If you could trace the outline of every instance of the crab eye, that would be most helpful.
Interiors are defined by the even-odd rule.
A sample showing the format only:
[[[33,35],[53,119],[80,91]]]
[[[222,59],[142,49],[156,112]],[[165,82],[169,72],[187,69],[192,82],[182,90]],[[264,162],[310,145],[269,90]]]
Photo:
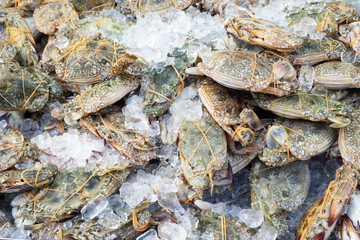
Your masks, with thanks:
[[[105,65],[109,63],[106,59],[102,59],[101,62],[101,64]]]

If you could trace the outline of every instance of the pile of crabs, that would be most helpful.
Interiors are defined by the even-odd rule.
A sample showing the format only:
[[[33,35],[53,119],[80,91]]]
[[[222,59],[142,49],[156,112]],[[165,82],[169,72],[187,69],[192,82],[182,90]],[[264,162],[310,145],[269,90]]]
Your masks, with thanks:
[[[317,24],[317,31],[323,35],[321,39],[301,38],[272,22],[257,17],[249,10],[257,6],[258,1],[132,0],[115,2],[111,0],[69,0],[55,1],[18,0],[1,2],[0,75],[0,110],[5,111],[0,118],[0,195],[22,192],[12,201],[13,213],[11,220],[0,210],[0,237],[10,238],[13,219],[22,218],[20,226],[31,231],[32,239],[101,239],[106,238],[133,239],[162,221],[176,222],[176,216],[158,203],[145,199],[124,218],[111,211],[106,217],[78,217],[80,210],[90,202],[108,198],[117,191],[130,175],[158,163],[159,150],[167,141],[126,127],[126,118],[123,113],[124,99],[144,91],[143,112],[152,121],[164,121],[164,116],[186,86],[196,88],[204,113],[200,120],[183,119],[178,131],[176,147],[181,167],[176,177],[185,185],[181,204],[191,209],[197,219],[199,237],[210,228],[213,239],[252,239],[259,229],[249,227],[240,220],[206,210],[202,201],[203,191],[213,192],[217,188],[227,191],[236,173],[245,168],[250,169],[251,206],[263,213],[265,220],[275,227],[279,239],[288,232],[286,213],[299,210],[307,196],[310,183],[308,159],[324,153],[327,158],[342,158],[342,164],[324,194],[310,206],[298,224],[296,239],[326,239],[337,229],[336,237],[340,239],[360,239],[359,219],[345,212],[360,211],[347,206],[356,191],[360,177],[360,128],[359,91],[355,90],[360,87],[360,27],[359,14],[351,5],[341,1],[325,2],[309,2],[287,12],[288,27],[298,23],[305,17],[312,18]],[[197,58],[195,63],[189,63],[186,53],[178,49],[168,55],[173,61],[160,69],[151,69],[145,59],[117,40],[139,18],[151,12],[162,14],[172,9],[185,10],[190,7],[199,11],[219,15],[228,34],[228,50],[218,50],[208,46],[211,51]],[[58,130],[59,134],[75,128],[90,132],[118,151],[124,159],[109,169],[76,167],[60,170],[56,164],[44,164],[38,157],[45,152],[24,135],[10,120],[19,115],[35,113],[40,115],[47,111],[54,119],[42,131]],[[98,14],[104,8],[112,8],[126,17],[122,18]],[[28,17],[34,20],[37,36],[27,22]],[[232,5],[235,15],[225,13]],[[72,224],[63,224],[69,218]]]

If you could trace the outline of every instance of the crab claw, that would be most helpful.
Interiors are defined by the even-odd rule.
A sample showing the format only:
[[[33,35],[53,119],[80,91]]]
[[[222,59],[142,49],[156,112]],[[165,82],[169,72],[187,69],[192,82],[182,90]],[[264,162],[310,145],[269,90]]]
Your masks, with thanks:
[[[272,76],[273,74],[273,78],[272,80],[275,87],[288,92],[297,89],[298,85],[298,83],[296,80],[296,75],[297,77],[296,71],[292,65],[289,62],[285,61],[279,61],[274,64],[273,69]]]
[[[199,67],[190,67],[192,68],[188,68],[184,71],[188,74],[195,75],[203,75],[205,74],[201,71],[200,71]]]
[[[358,230],[354,225],[350,218],[345,214],[346,215],[343,215],[341,223],[341,239],[346,240],[360,240],[360,235]]]
[[[56,103],[50,106],[51,110],[51,114],[53,118],[60,119],[64,118],[64,110],[62,104],[61,104],[58,102],[56,102]]]
[[[258,29],[243,29],[246,31],[256,36],[256,38],[253,37],[249,39],[254,43],[274,49],[275,49],[280,52],[285,52],[289,53],[294,51],[296,48],[301,46],[303,42],[303,40],[299,38],[295,37],[291,38],[288,37],[285,42],[285,40],[281,40],[281,41],[276,37],[267,36],[269,35],[266,31]],[[281,35],[278,36],[281,37]],[[285,31],[280,31],[283,32]]]
[[[341,128],[345,127],[351,123],[351,120],[345,117],[339,116],[337,117],[328,118],[328,120],[332,122],[329,126],[333,128]]]
[[[345,207],[349,201],[355,189],[354,189],[353,185],[347,182],[341,182],[336,193],[332,193],[337,197],[332,200],[330,207],[328,222],[329,227],[333,225],[339,218],[343,212],[343,211]]]
[[[219,170],[215,171],[213,178],[213,182],[215,186],[225,186],[231,184],[233,181],[233,174],[232,167],[229,161],[228,163],[228,167],[226,173],[224,171],[226,170]],[[225,175],[227,176],[224,176]]]

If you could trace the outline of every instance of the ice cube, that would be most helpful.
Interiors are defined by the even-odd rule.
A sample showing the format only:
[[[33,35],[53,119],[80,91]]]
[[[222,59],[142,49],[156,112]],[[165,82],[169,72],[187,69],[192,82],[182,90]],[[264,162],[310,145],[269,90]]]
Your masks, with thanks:
[[[108,204],[108,200],[107,199],[103,194],[99,194],[98,196],[94,198],[87,204],[81,209],[82,218],[85,220],[90,220],[97,216],[106,208]]]
[[[202,115],[202,102],[196,98],[197,94],[197,89],[192,86],[187,86],[182,92],[176,99],[172,106],[171,106],[169,110],[171,114],[170,116],[165,116],[162,122],[162,127],[161,138],[164,143],[171,144],[175,143],[177,137],[178,131],[183,120],[184,119],[191,119],[197,121],[201,119]]]
[[[262,224],[262,225],[260,230],[258,231],[256,235],[253,236],[252,240],[265,240],[263,239],[270,240],[275,240],[277,236],[277,232],[275,228],[270,222],[266,221]]]
[[[100,224],[107,227],[108,228],[116,230],[117,229],[121,226],[121,220],[119,216],[115,214],[111,211],[104,211],[99,215],[98,222]]]
[[[241,209],[238,216],[239,216],[240,220],[241,220],[247,225],[252,228],[256,228],[260,226],[263,223],[264,219],[263,213],[261,211],[250,209]]]
[[[153,229],[151,229],[149,230],[143,234],[136,238],[136,240],[159,240],[161,239],[157,236],[157,232]]]
[[[298,81],[299,81],[299,90],[301,91],[308,92],[312,89],[314,80],[314,75],[313,77],[314,71],[314,70],[312,66],[307,65],[303,65],[300,70]]]
[[[179,224],[166,222],[163,222],[159,224],[158,231],[160,237],[169,240],[185,240],[187,237],[187,231],[181,226]]]
[[[23,227],[18,227],[11,235],[10,239],[30,239],[28,240],[32,239],[30,237],[30,231],[28,230],[24,230]]]
[[[120,196],[120,194],[115,194],[111,196],[108,199],[108,206],[111,210],[115,210],[120,209],[126,206],[126,204]]]
[[[126,104],[123,108],[122,110],[124,114],[125,118],[125,127],[128,129],[136,130],[142,134],[145,134],[149,136],[156,136],[160,134],[160,129],[159,122],[157,121],[150,121],[148,117],[143,112],[144,105],[142,104],[144,96],[139,96],[135,95],[127,99]]]
[[[225,203],[221,203],[223,202],[215,204],[214,204],[211,209],[211,211],[217,213],[221,215],[226,215],[227,213],[227,205],[226,207]]]
[[[147,199],[153,202],[157,201],[157,195],[154,193],[152,188],[148,184],[135,182],[132,183],[126,182],[121,186],[120,190],[120,194],[121,198],[132,208],[135,208],[138,204]]]

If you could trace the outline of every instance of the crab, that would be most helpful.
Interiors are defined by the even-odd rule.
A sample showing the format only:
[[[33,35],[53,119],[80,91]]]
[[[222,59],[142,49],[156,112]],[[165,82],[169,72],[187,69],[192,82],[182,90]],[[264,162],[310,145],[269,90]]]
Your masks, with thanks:
[[[104,139],[116,149],[123,155],[130,159],[133,163],[137,165],[141,165],[146,163],[150,160],[156,158],[155,145],[150,139],[150,138],[135,131],[131,130],[125,128],[125,117],[119,108],[102,115],[97,115],[89,116],[81,118],[79,122],[81,126],[90,130],[94,134],[98,137]]]
[[[151,117],[155,117],[164,114],[169,108],[175,99],[177,95],[181,92],[184,85],[181,74],[187,65],[186,54],[178,50],[176,50],[168,56],[171,57],[175,60],[173,65],[170,64],[150,74],[150,86],[145,95],[143,103],[144,107],[143,112],[147,115]]]
[[[112,41],[121,42],[123,36],[125,31],[130,27],[130,23],[127,21],[125,21],[121,18],[116,18],[112,16],[102,15],[90,15],[78,20],[70,19],[66,21],[58,27],[58,31],[54,35],[52,39],[57,38],[64,38],[69,42],[77,43],[79,41],[87,37],[91,36],[100,35],[100,39],[106,39]],[[61,45],[61,40],[59,44],[54,45]],[[69,44],[72,45],[77,45],[75,44]]]
[[[246,90],[254,92],[264,92],[269,94],[273,94],[277,96],[283,96],[295,90],[297,86],[296,75],[296,71],[288,61],[278,61],[274,64],[266,58],[253,52],[245,51],[223,50],[221,51],[212,51],[209,57],[205,57],[202,62],[197,65],[197,67],[187,69],[186,72],[190,74],[201,75],[206,75],[225,87],[241,90]]]
[[[348,228],[355,230],[354,232],[359,234],[360,226],[360,216],[359,212],[360,194],[360,190],[356,189],[350,200],[349,204],[349,208],[348,208],[346,217],[348,218],[346,223],[345,223]],[[354,239],[359,240],[360,236],[357,234],[357,238],[351,238],[350,236],[356,237],[355,236],[346,231],[342,231],[342,236],[346,235],[349,237],[347,238],[343,238],[347,240]]]
[[[296,232],[296,236],[295,240],[314,239],[327,239],[330,235],[354,192],[358,183],[358,172],[348,164],[345,164],[336,171],[336,178],[329,185],[325,192],[325,196],[317,200],[310,206],[301,219]]]
[[[75,10],[73,6],[70,2],[64,1],[55,1],[53,2],[45,3],[36,8],[33,15],[35,25],[38,30],[44,34],[51,35],[55,33],[59,26],[63,25],[66,21],[70,21],[79,20],[78,15]]]
[[[49,76],[39,70],[32,68],[22,68],[16,63],[11,61],[4,64],[0,64],[0,110],[13,111],[17,110],[35,112],[41,110],[50,99],[62,98],[62,89],[59,83]]]
[[[93,10],[99,11],[101,10],[105,7],[112,7],[115,5],[115,1],[113,0],[85,0],[87,1],[81,0],[70,0],[70,1],[74,6],[77,12],[87,12]]]
[[[314,121],[318,121],[331,122],[330,127],[339,128],[349,125],[351,121],[348,116],[354,109],[350,106],[331,98],[327,97],[327,95],[323,95],[300,92],[279,98],[270,95],[262,94],[253,94],[257,105],[265,110],[269,110],[275,114],[290,119],[304,119]]]
[[[252,208],[259,210],[261,210],[266,218],[271,221],[278,231],[279,237],[285,235],[288,230],[285,215],[286,217],[286,212],[290,212],[298,210],[304,202],[307,196],[310,184],[310,176],[307,162],[296,162],[290,163],[284,166],[276,167],[268,167],[263,163],[259,161],[255,161],[251,170],[250,179],[251,194]]]
[[[183,120],[178,133],[179,141],[178,145],[181,164],[187,182],[195,188],[204,189],[213,185],[212,177],[215,171],[218,170],[226,169],[227,165],[227,147],[225,133],[219,125],[209,117],[199,121],[187,120]]]
[[[0,47],[1,51],[0,52],[0,58],[2,62],[6,62],[9,61],[14,60],[17,52],[15,49],[8,45],[6,41],[2,38],[0,38]]]
[[[20,11],[24,10],[25,11],[30,11],[41,3],[41,1],[39,0],[3,0],[1,1],[0,2],[0,7],[3,8],[8,8],[15,7],[14,9],[20,10]]]
[[[356,21],[358,22],[353,22],[348,25],[345,25],[348,27],[345,32],[346,33],[342,33],[342,35],[340,38],[342,41],[350,45],[351,48],[356,52],[359,57],[360,53],[360,43],[359,39],[360,29],[360,22]]]
[[[34,188],[44,187],[48,185],[52,182],[54,178],[57,173],[57,165],[51,164],[43,168],[36,169],[16,170],[8,170],[0,173],[0,193],[8,193],[25,191]]]
[[[132,219],[128,216],[122,216],[120,217],[116,214],[112,212],[107,212],[90,220],[85,220],[80,217],[76,217],[70,220],[72,224],[71,227],[63,227],[63,236],[70,237],[74,239],[81,239],[85,236],[87,236],[87,239],[102,239],[111,234],[111,233],[115,233],[121,229],[130,232],[132,227]]]
[[[19,13],[9,10],[4,18],[4,20],[6,27],[3,34],[3,38],[11,47],[15,49],[17,53],[15,59],[23,66],[36,66],[38,61],[38,56],[36,50],[36,45],[29,26],[25,19],[21,17]]]
[[[360,71],[360,67],[352,64],[352,63],[343,62],[339,61],[332,61],[328,62],[324,62],[313,67],[307,66],[302,67],[301,73],[304,74],[304,78],[309,78],[305,80],[315,83],[313,85],[321,85],[328,89],[339,89],[356,88],[360,88],[360,77],[359,79]]]
[[[358,150],[359,144],[359,140],[358,136],[360,132],[359,123],[360,125],[360,111],[358,110],[351,114],[351,123],[347,126],[345,128],[341,128],[339,132],[339,138],[338,143],[340,151],[342,157],[344,162],[351,164],[356,169],[360,172],[360,156]]]
[[[31,143],[29,139],[25,138],[18,130],[8,127],[0,130],[0,171],[3,171],[13,166],[17,163],[21,162],[34,161],[39,155],[40,149],[35,144]]]
[[[108,40],[101,40],[85,39],[79,43],[75,48],[72,46],[68,55],[64,57],[64,62],[57,61],[56,67],[56,71],[62,81],[78,84],[93,84],[104,80],[113,78],[117,75],[124,74],[136,76],[141,75],[144,68],[147,64],[145,60],[135,55],[126,53],[126,49],[124,46]]]
[[[359,231],[359,230],[349,217],[349,216],[345,214],[341,217],[340,224],[341,228],[340,230],[339,239],[346,240],[360,240]]]
[[[312,157],[320,154],[326,151],[334,141],[337,135],[335,130],[329,127],[327,123],[319,122],[313,122],[302,120],[295,120],[284,119],[278,120],[268,130],[265,136],[266,147],[264,147],[259,157],[267,166],[280,166],[296,160],[308,160]]]
[[[85,89],[78,95],[68,102],[62,105],[58,105],[54,107],[51,111],[51,115],[55,118],[64,119],[67,124],[71,126],[76,125],[78,119],[90,113],[94,113],[107,106],[111,105],[116,102],[122,98],[127,94],[138,87],[139,84],[139,80],[129,77],[120,79],[122,78],[117,77],[117,78],[98,83],[94,85],[90,86]]]
[[[225,235],[227,239],[250,239],[258,232],[254,229],[249,227],[244,223],[239,220],[236,220],[229,217],[208,211],[199,211],[193,213],[199,221],[196,229],[194,232],[195,236],[198,236],[199,240],[203,238],[205,232],[210,232],[214,239],[223,239]],[[226,226],[226,233],[223,232],[225,231],[222,226]]]
[[[43,240],[56,236],[60,236],[73,239],[91,239],[96,240],[104,239],[115,236],[120,239],[134,239],[144,231],[153,221],[153,215],[160,215],[161,213],[151,213],[146,209],[136,209],[132,215],[129,209],[126,208],[114,209],[108,207],[101,213],[91,219],[85,219],[80,216],[77,216],[65,222],[46,222],[24,227],[28,230],[32,230],[32,238]],[[134,222],[134,214],[136,213],[137,222]],[[149,217],[151,217],[151,222],[149,225]],[[139,227],[135,225],[140,224]]]
[[[300,22],[304,17],[309,17],[314,19],[318,25],[317,26],[317,30],[320,32],[324,32],[328,34],[336,34],[338,31],[338,24],[346,21],[347,23],[357,21],[359,17],[359,13],[352,7],[352,5],[342,1],[334,1],[332,2],[313,2],[307,3],[301,7],[296,7],[288,11],[286,19],[290,26]]]
[[[252,110],[245,108],[242,111],[236,99],[230,95],[224,87],[209,79],[203,79],[197,84],[198,92],[203,103],[216,122],[236,141],[241,141],[242,145],[246,146],[255,142],[255,132],[252,130],[259,130],[261,126],[260,120]]]
[[[167,11],[169,9],[178,9],[183,10],[196,3],[200,1],[198,0],[160,0],[162,1],[154,0],[128,0],[132,14],[135,16],[140,15],[144,15],[149,12],[154,12],[163,13]]]
[[[238,18],[229,22],[226,27],[228,32],[232,33],[240,39],[250,44],[255,45],[260,45],[281,52],[287,53],[292,52],[297,48],[301,46],[303,42],[303,40],[295,35],[288,32],[286,30],[275,24],[266,20],[253,17],[249,17],[246,11],[247,16],[242,17]]]
[[[75,167],[62,172],[57,175],[52,183],[46,188],[41,189],[39,193],[29,202],[21,205],[19,209],[24,218],[32,220],[39,223],[57,221],[75,216],[82,207],[86,205],[89,201],[100,194],[102,194],[107,197],[119,189],[119,188],[125,180],[130,171],[127,167],[127,169],[109,172],[101,176],[98,176],[96,171],[86,169],[85,167]]]
[[[83,56],[93,60],[98,59],[98,62],[94,62],[93,64],[102,67],[101,58],[109,58],[115,67],[115,60],[119,60],[125,55],[115,52],[117,50],[122,51],[126,49],[118,43],[122,41],[124,31],[130,27],[129,23],[121,19],[110,17],[112,16],[91,16],[76,20],[75,15],[71,18],[69,18],[56,28],[59,28],[50,38],[43,52],[42,58],[38,65],[42,69],[48,72],[53,71],[56,64],[60,73],[64,73],[64,63],[74,51],[79,53]],[[97,49],[96,56],[91,56],[92,53],[94,55],[93,49],[86,48],[86,43],[95,41],[97,40],[104,40],[94,45]],[[76,63],[84,60],[73,55],[71,62]],[[119,64],[125,64],[125,62],[119,62]],[[117,58],[114,53],[120,56]],[[77,51],[78,46],[81,49]],[[92,64],[87,64],[86,67],[87,67]],[[107,70],[106,66],[102,66]],[[105,71],[104,74],[108,74]],[[79,67],[84,68],[85,66]]]
[[[346,46],[339,41],[332,39],[328,38],[324,38],[320,40],[315,40],[308,38],[306,38],[301,46],[294,51],[290,55],[286,56],[292,63],[294,65],[298,65],[298,66],[306,64],[310,65],[314,65],[321,62],[331,60],[336,60],[340,58],[341,54],[346,51]]]

